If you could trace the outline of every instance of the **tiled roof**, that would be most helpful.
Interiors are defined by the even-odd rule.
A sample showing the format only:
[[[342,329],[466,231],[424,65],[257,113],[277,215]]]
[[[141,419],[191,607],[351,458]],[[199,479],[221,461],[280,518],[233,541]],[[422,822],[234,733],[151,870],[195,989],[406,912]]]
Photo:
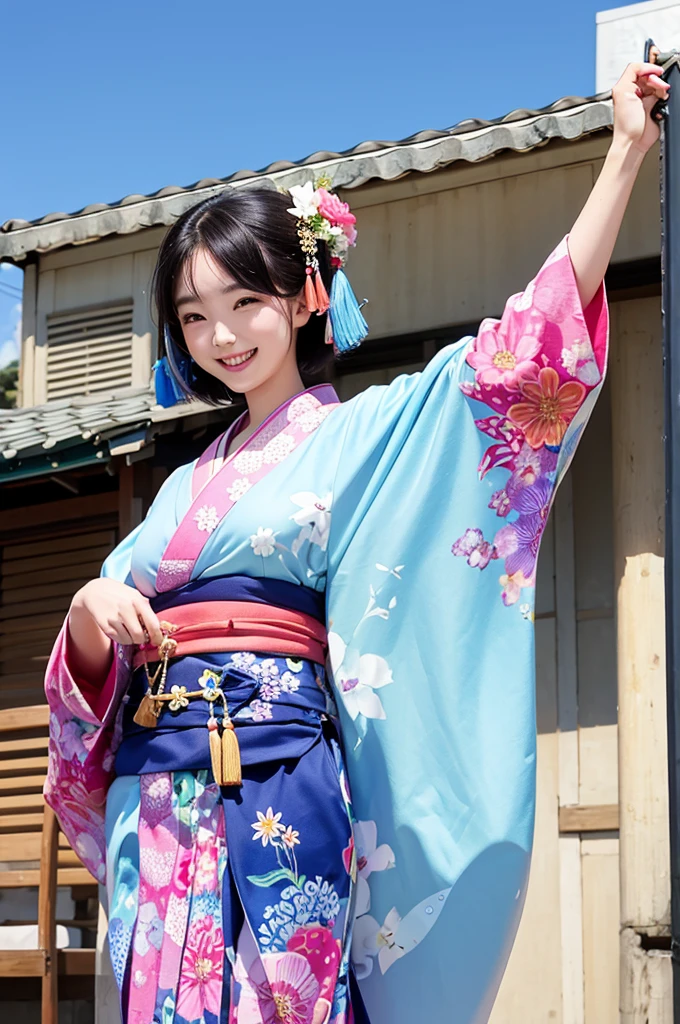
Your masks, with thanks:
[[[185,210],[209,195],[229,187],[242,187],[265,181],[284,189],[308,180],[312,171],[326,170],[332,177],[336,188],[355,188],[372,179],[392,180],[410,172],[429,172],[460,160],[472,162],[481,161],[503,150],[527,151],[555,138],[571,140],[612,125],[611,93],[602,93],[590,98],[565,97],[539,110],[517,109],[495,120],[467,119],[444,131],[422,131],[400,142],[366,141],[342,153],[317,152],[298,162],[278,161],[257,172],[242,170],[221,179],[203,179],[188,187],[167,186],[150,195],[130,195],[116,203],[90,205],[72,214],[52,213],[36,221],[10,220],[0,227],[0,260],[21,261],[28,253],[49,251],[66,245],[87,243],[109,235],[132,233],[148,227],[169,225]]]
[[[52,401],[44,405],[13,410],[0,409],[0,470],[9,463],[55,452],[88,440],[95,448],[102,445],[106,455],[120,447],[128,440],[135,447],[141,447],[163,428],[163,424],[208,411],[212,408],[200,402],[182,403],[169,409],[158,407],[151,389],[129,389],[122,393],[70,398]],[[139,435],[136,441],[131,438],[136,430]]]

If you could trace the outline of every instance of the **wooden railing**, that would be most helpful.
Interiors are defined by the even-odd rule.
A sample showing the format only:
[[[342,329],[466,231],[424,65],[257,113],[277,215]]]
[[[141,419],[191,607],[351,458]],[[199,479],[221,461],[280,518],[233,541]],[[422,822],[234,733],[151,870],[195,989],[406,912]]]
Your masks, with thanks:
[[[56,899],[58,886],[80,887],[80,895],[96,895],[96,883],[75,854],[60,831],[54,812],[43,801],[42,790],[47,768],[49,712],[45,705],[0,711],[0,889],[38,887],[37,949],[0,950],[0,978],[42,978],[42,1024],[58,1024],[58,975],[95,975],[95,950],[83,948],[56,950]],[[73,926],[94,926],[94,921],[74,921]]]

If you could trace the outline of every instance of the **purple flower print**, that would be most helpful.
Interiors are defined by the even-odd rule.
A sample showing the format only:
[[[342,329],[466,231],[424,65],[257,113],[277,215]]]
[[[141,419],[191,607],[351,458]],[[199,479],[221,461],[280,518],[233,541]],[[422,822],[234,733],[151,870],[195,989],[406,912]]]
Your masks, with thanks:
[[[511,478],[506,486],[509,494],[514,489],[532,485],[541,477],[554,472],[557,465],[557,453],[546,448],[535,450],[531,449],[529,445],[524,445],[516,458]]]
[[[512,525],[517,541],[515,550],[506,557],[505,564],[508,575],[513,576],[520,571],[526,579],[532,579],[535,568],[540,541],[545,521],[540,515],[522,515]]]
[[[494,545],[484,540],[481,530],[474,528],[470,528],[452,545],[452,553],[457,556],[465,557],[469,566],[476,567],[481,570],[487,567],[490,561],[498,557]]]
[[[512,507],[522,515],[538,515],[545,521],[548,517],[553,490],[553,484],[545,477],[541,477],[534,484],[524,487],[512,487],[511,498]]]
[[[496,510],[497,516],[502,517],[506,517],[511,508],[511,501],[506,489],[505,488],[494,492],[487,506],[491,509]]]
[[[259,722],[272,719],[273,715],[272,710],[272,704],[268,702],[256,699],[251,702],[250,707],[253,713],[251,718],[255,722]]]

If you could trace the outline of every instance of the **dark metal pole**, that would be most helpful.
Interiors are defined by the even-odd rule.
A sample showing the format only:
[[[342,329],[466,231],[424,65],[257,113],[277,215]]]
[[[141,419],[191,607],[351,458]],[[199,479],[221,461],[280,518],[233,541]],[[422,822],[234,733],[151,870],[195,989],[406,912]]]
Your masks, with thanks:
[[[671,952],[673,983],[673,1024],[680,1024],[680,667],[680,72],[677,53],[660,54],[648,41],[645,58],[664,66],[663,76],[671,85],[668,101],[655,107],[661,114],[660,173],[661,179],[661,243],[665,426],[665,572],[667,701],[671,886]]]

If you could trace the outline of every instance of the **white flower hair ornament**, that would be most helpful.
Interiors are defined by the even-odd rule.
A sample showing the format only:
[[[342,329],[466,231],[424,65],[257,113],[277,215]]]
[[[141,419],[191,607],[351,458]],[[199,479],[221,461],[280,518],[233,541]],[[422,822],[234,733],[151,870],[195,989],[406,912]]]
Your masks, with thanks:
[[[336,353],[346,352],[359,346],[369,332],[358,302],[343,268],[350,247],[356,244],[356,218],[351,212],[349,206],[330,191],[331,180],[323,177],[314,182],[310,181],[300,186],[293,186],[288,190],[294,205],[287,211],[297,218],[300,245],[306,259],[305,301],[308,309],[320,315],[328,313],[326,342],[333,345]],[[318,258],[318,241],[324,241],[328,248],[334,273],[329,297],[320,273]]]

